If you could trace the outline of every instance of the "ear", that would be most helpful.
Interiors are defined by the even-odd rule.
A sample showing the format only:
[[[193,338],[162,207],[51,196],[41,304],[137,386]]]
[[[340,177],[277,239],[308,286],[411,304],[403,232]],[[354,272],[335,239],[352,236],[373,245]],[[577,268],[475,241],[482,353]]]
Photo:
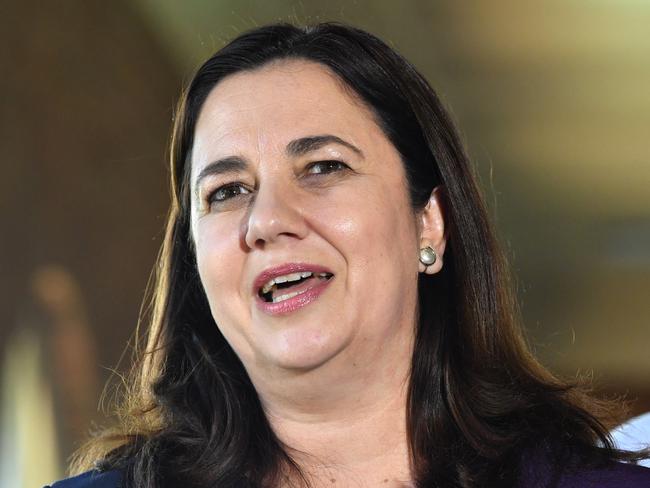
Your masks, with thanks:
[[[438,272],[442,269],[444,252],[446,243],[444,212],[444,206],[445,198],[443,186],[437,186],[432,192],[427,204],[420,214],[419,229],[420,227],[420,248],[428,246],[434,249],[436,256],[436,260],[432,265],[426,266],[420,262],[419,265],[419,271],[428,274],[434,274]]]

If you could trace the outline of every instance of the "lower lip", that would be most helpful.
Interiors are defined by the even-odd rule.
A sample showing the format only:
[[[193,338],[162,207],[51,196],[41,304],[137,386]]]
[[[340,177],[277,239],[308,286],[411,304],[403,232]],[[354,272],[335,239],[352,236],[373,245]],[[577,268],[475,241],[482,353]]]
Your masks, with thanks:
[[[278,315],[287,314],[306,306],[314,301],[323,293],[334,277],[329,278],[331,279],[324,280],[300,294],[277,303],[267,302],[257,295],[257,305],[260,310],[269,315]]]

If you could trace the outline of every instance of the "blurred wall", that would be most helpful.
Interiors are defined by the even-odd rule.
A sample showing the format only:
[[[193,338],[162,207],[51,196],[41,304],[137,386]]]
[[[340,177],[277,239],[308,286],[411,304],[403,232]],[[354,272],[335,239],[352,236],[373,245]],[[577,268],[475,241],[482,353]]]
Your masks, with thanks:
[[[165,149],[174,100],[180,88],[180,76],[144,22],[128,3],[87,0],[63,2],[2,2],[0,9],[0,91],[2,98],[0,117],[1,156],[0,204],[0,362],[5,370],[40,371],[40,376],[18,378],[32,396],[13,394],[11,387],[3,388],[0,410],[15,413],[3,417],[3,459],[18,452],[23,453],[11,464],[23,463],[8,480],[7,468],[0,475],[0,486],[32,486],[45,449],[50,452],[50,439],[44,430],[28,435],[16,429],[14,437],[7,437],[10,429],[20,424],[21,412],[38,402],[45,411],[50,398],[56,421],[54,428],[61,466],[89,431],[91,420],[103,421],[98,411],[99,394],[111,368],[115,366],[135,326],[142,296],[160,241],[167,202]],[[13,350],[30,351],[17,358]]]
[[[141,0],[104,2],[79,0],[67,2],[17,2],[0,4],[0,61],[2,168],[0,183],[0,339],[5,350],[21,329],[34,330],[44,376],[52,394],[61,463],[79,442],[90,419],[102,421],[95,404],[110,368],[116,365],[136,323],[140,301],[160,242],[167,201],[165,150],[175,97],[195,66],[237,32],[279,19],[304,21],[345,20],[380,35],[419,67],[449,106],[470,149],[516,275],[531,342],[545,363],[566,376],[592,370],[602,391],[631,393],[635,411],[650,410],[650,305],[650,198],[646,189],[650,180],[650,30],[650,3],[628,1],[418,1],[392,2],[206,1]]]

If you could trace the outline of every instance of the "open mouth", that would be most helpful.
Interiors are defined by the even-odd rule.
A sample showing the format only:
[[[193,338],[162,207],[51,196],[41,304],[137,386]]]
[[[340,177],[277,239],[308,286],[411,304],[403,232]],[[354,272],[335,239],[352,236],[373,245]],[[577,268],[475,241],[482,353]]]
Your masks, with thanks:
[[[322,272],[316,273],[308,271],[301,271],[276,277],[266,282],[258,291],[259,297],[266,302],[273,303],[277,303],[292,298],[305,292],[321,283],[321,282],[330,280],[334,274],[327,272]]]

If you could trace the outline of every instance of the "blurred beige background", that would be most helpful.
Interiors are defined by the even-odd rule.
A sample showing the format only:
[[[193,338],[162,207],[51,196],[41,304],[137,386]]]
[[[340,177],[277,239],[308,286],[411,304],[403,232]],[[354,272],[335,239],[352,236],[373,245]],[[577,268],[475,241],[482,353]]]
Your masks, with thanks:
[[[0,129],[1,151],[0,209],[0,487],[36,486],[64,474],[65,461],[94,423],[103,423],[97,400],[113,368],[124,371],[129,358],[117,365],[136,324],[141,299],[161,238],[167,202],[166,142],[175,98],[195,67],[228,39],[244,29],[276,20],[343,20],[374,32],[399,50],[425,74],[451,110],[468,145],[515,272],[531,344],[545,363],[560,374],[593,373],[599,392],[630,394],[633,413],[650,410],[650,7],[650,2],[624,0],[362,1],[279,1],[72,0],[64,2],[5,2],[0,4]]]

